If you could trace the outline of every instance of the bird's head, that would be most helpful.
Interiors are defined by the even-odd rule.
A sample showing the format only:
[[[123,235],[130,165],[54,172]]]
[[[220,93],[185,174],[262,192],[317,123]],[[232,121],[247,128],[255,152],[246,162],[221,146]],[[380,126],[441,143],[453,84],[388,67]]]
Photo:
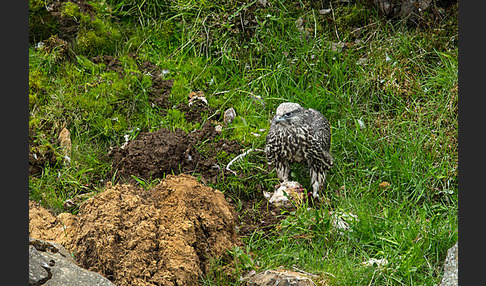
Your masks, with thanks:
[[[304,110],[298,103],[281,103],[278,107],[276,111],[276,114],[274,118],[275,123],[279,124],[288,125],[299,123],[302,119],[302,114]]]

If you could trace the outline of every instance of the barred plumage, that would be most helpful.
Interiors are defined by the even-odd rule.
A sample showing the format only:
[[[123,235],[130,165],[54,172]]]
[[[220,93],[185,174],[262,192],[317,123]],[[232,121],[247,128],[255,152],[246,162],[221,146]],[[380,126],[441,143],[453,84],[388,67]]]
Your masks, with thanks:
[[[334,165],[333,158],[329,152],[331,139],[331,134],[330,125],[327,119],[315,109],[305,109],[296,103],[281,103],[277,109],[266,138],[266,146],[265,150],[268,163],[275,166],[279,180],[287,182],[290,171],[290,164],[297,162],[306,162],[309,168],[312,188],[314,197],[318,197],[319,188],[323,187],[325,180],[327,171]]]

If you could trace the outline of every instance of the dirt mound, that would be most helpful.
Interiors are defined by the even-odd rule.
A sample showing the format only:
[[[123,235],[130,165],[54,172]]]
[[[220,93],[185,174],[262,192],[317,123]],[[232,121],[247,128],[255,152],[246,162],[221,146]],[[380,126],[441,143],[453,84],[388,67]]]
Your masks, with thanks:
[[[241,146],[238,142],[225,139],[215,140],[217,135],[214,126],[206,122],[201,129],[188,133],[178,129],[174,132],[164,128],[154,132],[139,134],[139,139],[129,141],[125,147],[113,147],[107,155],[112,161],[112,169],[117,172],[117,176],[128,182],[135,183],[131,176],[148,180],[149,179],[162,178],[167,174],[192,173],[200,173],[205,181],[214,182],[221,176],[228,174],[223,163],[218,162],[217,157],[221,152],[236,155],[240,153]],[[207,141],[205,150],[198,150],[197,147],[202,141]]]
[[[187,175],[169,176],[158,185],[150,190],[142,190],[129,185],[109,185],[102,193],[89,199],[81,205],[77,216],[64,213],[56,217],[32,202],[29,203],[29,233],[32,238],[55,241],[63,245],[71,252],[75,253],[75,257],[79,264],[86,269],[98,272],[118,285],[197,285],[200,275],[207,272],[213,259],[225,259],[230,248],[241,244],[235,231],[235,216],[233,210],[228,204],[221,192],[198,183],[194,177]]]

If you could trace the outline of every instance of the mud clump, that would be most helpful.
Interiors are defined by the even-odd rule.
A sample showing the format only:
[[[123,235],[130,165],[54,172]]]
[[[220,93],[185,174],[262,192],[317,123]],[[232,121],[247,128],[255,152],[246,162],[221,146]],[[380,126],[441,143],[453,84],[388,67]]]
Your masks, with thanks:
[[[129,141],[127,145],[123,147],[113,147],[108,154],[112,161],[113,169],[118,169],[117,174],[125,179],[130,179],[131,175],[144,179],[161,177],[165,174],[170,174],[171,170],[176,170],[180,164],[182,171],[195,167],[191,156],[194,154],[189,145],[185,134],[181,129],[175,132],[171,132],[166,129],[162,129],[155,132],[142,134],[141,139]]]
[[[139,139],[129,141],[125,146],[121,147],[115,146],[108,152],[107,156],[112,162],[112,169],[117,171],[116,175],[129,182],[136,183],[131,176],[148,180],[158,178],[162,178],[167,174],[192,173],[197,173],[201,174],[205,182],[215,182],[222,176],[228,174],[222,163],[217,161],[217,156],[223,151],[227,154],[232,154],[237,155],[240,151],[241,146],[238,142],[231,140],[224,139],[214,140],[217,135],[214,127],[208,123],[203,125],[201,129],[187,133],[179,129],[174,132],[164,128],[154,132],[144,133],[139,135]],[[204,152],[196,147],[203,141],[207,142]]]
[[[52,240],[63,245],[74,254],[77,261],[81,266],[89,270],[98,272],[118,285],[198,285],[200,276],[205,274],[209,270],[214,259],[228,259],[228,251],[241,243],[236,233],[234,211],[228,204],[220,191],[202,185],[192,176],[182,174],[178,176],[169,176],[158,185],[150,190],[144,190],[128,185],[110,185],[101,193],[89,199],[81,205],[77,216],[64,213],[54,217],[34,203],[29,203],[29,237],[46,240]]]
[[[203,114],[213,114],[218,115],[218,110],[212,107],[199,100],[194,102],[191,105],[183,103],[178,104],[175,108],[180,111],[184,112],[184,116],[187,122],[202,122],[203,120]],[[216,119],[220,119],[220,115],[219,117],[216,117]]]

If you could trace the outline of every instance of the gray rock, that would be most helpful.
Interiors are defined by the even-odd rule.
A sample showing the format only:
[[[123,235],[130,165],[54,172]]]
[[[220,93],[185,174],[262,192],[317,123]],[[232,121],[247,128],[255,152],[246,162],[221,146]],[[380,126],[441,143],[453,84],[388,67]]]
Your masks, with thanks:
[[[317,285],[306,275],[301,273],[287,270],[268,270],[258,273],[252,273],[241,279],[246,282],[246,285],[269,286],[313,286]]]
[[[51,278],[52,275],[50,271],[50,267],[34,246],[29,246],[29,285],[41,285]]]
[[[453,286],[458,285],[458,244],[456,241],[456,244],[449,249],[448,252],[444,265],[444,273],[440,286]]]
[[[56,243],[33,239],[29,239],[29,285],[47,285],[52,286],[71,285],[75,286],[87,285],[114,286],[114,284],[98,273],[87,270],[79,267],[66,249],[62,246]]]
[[[457,1],[444,1],[422,0],[374,0],[370,1],[365,1],[365,4],[373,6],[379,11],[379,13],[388,18],[393,18],[397,17],[401,19],[407,19],[409,24],[413,23],[417,24],[420,19],[426,19],[428,18],[433,19],[439,13],[439,9],[443,9],[451,5],[457,4]]]
[[[58,253],[62,256],[71,261],[72,263],[76,263],[69,252],[61,245],[57,243],[53,242],[44,241],[42,240],[29,238],[29,246],[33,246],[37,251],[47,252],[48,251],[54,253]]]

